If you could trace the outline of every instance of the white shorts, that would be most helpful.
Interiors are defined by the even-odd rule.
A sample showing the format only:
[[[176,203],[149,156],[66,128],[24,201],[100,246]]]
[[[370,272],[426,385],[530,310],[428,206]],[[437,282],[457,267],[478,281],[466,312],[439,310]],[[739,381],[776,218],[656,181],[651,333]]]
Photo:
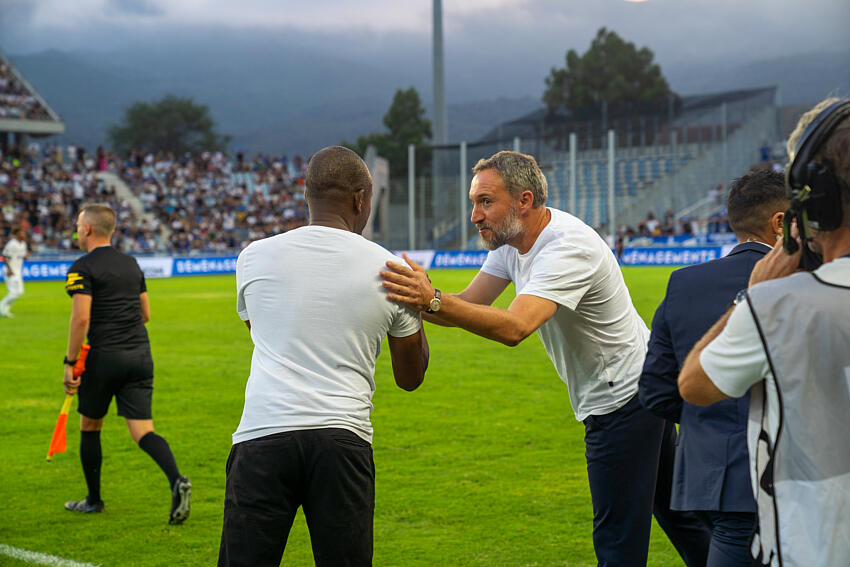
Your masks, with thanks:
[[[17,276],[7,277],[5,282],[8,291],[8,295],[14,298],[21,296],[24,292],[24,283],[22,275],[15,275]]]

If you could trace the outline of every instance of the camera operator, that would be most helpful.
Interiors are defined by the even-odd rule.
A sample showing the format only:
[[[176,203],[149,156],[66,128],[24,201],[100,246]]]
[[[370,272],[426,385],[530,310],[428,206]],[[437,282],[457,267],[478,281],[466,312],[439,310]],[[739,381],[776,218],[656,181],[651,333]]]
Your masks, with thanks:
[[[802,116],[788,143],[790,160],[785,179],[792,206],[786,214],[785,238],[753,270],[748,288],[737,295],[735,308],[722,317],[695,346],[686,359],[678,381],[681,395],[689,403],[706,405],[751,391],[748,430],[748,444],[752,484],[758,510],[758,526],[750,551],[763,566],[821,566],[845,564],[850,556],[850,531],[846,522],[850,505],[850,287],[850,100],[827,99]],[[823,256],[823,265],[811,272],[794,273],[801,265],[809,268],[808,245]],[[790,220],[795,218],[800,237],[794,237],[789,230]],[[808,225],[817,230],[811,237]]]

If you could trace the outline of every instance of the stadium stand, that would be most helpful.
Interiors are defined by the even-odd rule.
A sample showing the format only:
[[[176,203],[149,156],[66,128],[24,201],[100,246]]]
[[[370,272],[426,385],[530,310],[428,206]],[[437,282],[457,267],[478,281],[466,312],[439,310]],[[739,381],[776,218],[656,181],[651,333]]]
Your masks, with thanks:
[[[143,203],[146,211],[152,213],[170,234],[166,248],[170,252],[219,252],[239,250],[248,242],[290,230],[306,223],[307,211],[304,199],[304,164],[299,157],[291,163],[284,157],[257,156],[248,163],[238,155],[234,161],[219,152],[205,152],[196,156],[186,155],[179,159],[161,153],[142,156],[133,152],[120,165],[121,175]]]
[[[129,253],[211,254],[236,252],[248,243],[307,223],[303,159],[259,155],[247,160],[239,150],[231,158],[220,152],[175,156],[161,152],[131,152],[123,158],[101,148],[90,156],[82,146],[39,145],[37,138],[65,131],[61,119],[7,59],[0,55],[0,238],[17,223],[32,231],[35,252],[61,253],[72,248],[73,221],[82,202],[107,201],[118,211],[121,228],[114,243]],[[613,115],[599,124],[589,120],[565,122],[553,130],[542,110],[501,125],[473,145],[467,165],[506,147],[488,136],[513,136],[516,145],[522,137],[522,150],[535,154],[549,182],[549,205],[574,213],[614,242],[619,236],[637,243],[661,244],[673,237],[702,237],[728,230],[722,199],[704,188],[725,183],[753,163],[776,168],[777,113],[775,87],[687,97],[653,115],[630,117]],[[457,191],[459,179],[448,174],[432,182],[420,178],[417,228],[418,248],[475,247],[475,236],[462,243]],[[408,245],[407,204],[398,199],[408,193],[406,183],[395,180],[389,199],[388,233],[382,244],[401,249]],[[606,131],[616,131],[613,167],[613,203],[609,203],[609,155]],[[577,132],[578,142],[574,176],[570,171],[567,134]],[[459,155],[450,151],[440,159],[448,171],[458,171]],[[666,211],[659,220],[647,211]]]
[[[30,91],[20,83],[10,67],[4,60],[0,60],[0,117],[21,119],[42,120],[51,119],[48,111]]]
[[[55,252],[71,249],[76,212],[82,203],[89,201],[107,202],[115,209],[120,221],[141,230],[145,228],[139,221],[126,201],[117,199],[114,188],[98,178],[94,159],[81,154],[73,161],[66,162],[60,147],[45,146],[43,154],[34,143],[29,150],[21,151],[16,149],[4,157],[0,166],[0,236],[6,237],[13,226],[19,225],[31,234],[34,252]],[[129,235],[121,234],[122,240]]]
[[[27,137],[36,138],[65,132],[65,125],[59,117],[39,94],[0,52],[0,152],[7,155],[13,147],[21,147],[27,145]]]
[[[617,234],[649,239],[650,245],[668,234],[645,235],[640,227],[650,211],[673,211],[671,226],[674,236],[703,238],[711,230],[724,231],[722,201],[707,198],[706,188],[728,183],[754,165],[776,167],[783,157],[774,155],[774,148],[781,147],[781,121],[776,87],[767,87],[682,97],[679,101],[647,115],[611,114],[607,118],[562,116],[564,122],[551,122],[545,108],[499,125],[477,142],[467,144],[466,164],[504,149],[517,148],[536,157],[549,182],[549,205],[572,213],[615,241]],[[431,207],[416,202],[417,248],[475,247],[476,237],[460,243],[460,207],[457,199],[459,148],[442,147],[444,172],[435,183],[417,181],[416,194],[431,193]],[[408,247],[405,192],[400,185],[391,201],[389,247]],[[575,171],[571,173],[570,134],[575,134]],[[613,164],[609,163],[608,131],[614,131]],[[609,203],[609,185],[613,185],[613,203]],[[609,168],[613,165],[613,182],[609,184]]]
[[[285,157],[256,156],[252,161],[230,160],[221,153],[205,152],[198,156],[187,155],[178,160],[162,153],[141,155],[134,152],[124,160],[101,148],[93,157],[78,146],[68,146],[67,157],[61,147],[31,145],[25,150],[16,149],[4,156],[0,168],[0,236],[5,237],[14,225],[20,225],[32,234],[34,251],[45,254],[66,252],[73,248],[74,220],[81,204],[92,201],[107,202],[117,211],[119,222],[114,244],[125,252],[138,253],[162,252],[192,254],[238,251],[251,241],[286,231],[306,223],[307,213],[304,197],[304,164],[300,158],[289,164]],[[132,193],[119,196],[124,183]]]

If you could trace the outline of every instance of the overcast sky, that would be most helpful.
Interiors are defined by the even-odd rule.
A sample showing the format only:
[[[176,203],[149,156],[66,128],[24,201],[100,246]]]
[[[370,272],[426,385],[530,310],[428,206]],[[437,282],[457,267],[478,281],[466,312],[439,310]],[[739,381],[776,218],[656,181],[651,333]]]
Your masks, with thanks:
[[[541,95],[543,80],[553,66],[563,67],[565,51],[572,48],[584,53],[598,28],[605,26],[638,45],[651,47],[674,88],[689,89],[685,77],[702,76],[709,69],[725,70],[746,63],[791,55],[818,52],[845,53],[850,61],[850,0],[443,0],[444,16],[447,92],[450,101]],[[205,50],[212,40],[217,47],[230,48],[248,39],[281,53],[322,53],[394,72],[401,82],[423,86],[430,85],[432,0],[0,0],[0,51],[17,56],[52,48],[69,51],[90,50],[109,53],[114,63],[131,65],[141,51],[150,51],[151,46],[176,53],[191,42]],[[717,90],[725,86],[699,85],[698,89]]]
[[[850,50],[846,24],[850,23],[850,0],[647,0],[640,2],[621,0],[444,0],[447,56],[463,56],[465,50],[526,50],[530,57],[553,56],[562,57],[568,47],[584,50],[596,29],[605,25],[638,44],[652,47],[662,62],[678,63],[693,57],[708,59],[714,56],[738,55],[748,58],[825,50]],[[186,26],[193,27],[217,26],[308,31],[349,41],[353,38],[388,39],[398,35],[427,44],[430,39],[431,0],[0,0],[0,46],[5,52],[18,54],[50,49],[111,49],[138,36]]]

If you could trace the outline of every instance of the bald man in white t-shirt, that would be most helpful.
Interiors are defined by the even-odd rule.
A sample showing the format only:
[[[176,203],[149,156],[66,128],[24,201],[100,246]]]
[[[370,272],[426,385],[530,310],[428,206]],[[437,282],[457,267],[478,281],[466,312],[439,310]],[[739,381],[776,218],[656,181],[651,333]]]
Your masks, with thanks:
[[[414,390],[422,383],[430,354],[418,312],[388,301],[376,273],[387,260],[401,260],[361,236],[371,211],[372,181],[366,165],[354,152],[342,147],[328,147],[313,155],[306,172],[306,197],[310,212],[310,225],[252,243],[242,251],[237,262],[237,313],[249,328],[254,347],[242,418],[235,434],[227,468],[224,521],[218,566],[279,565],[297,508],[304,507],[316,566],[371,566],[373,544],[374,482],[371,415],[376,361],[383,337],[387,337],[396,385],[406,390]]]

